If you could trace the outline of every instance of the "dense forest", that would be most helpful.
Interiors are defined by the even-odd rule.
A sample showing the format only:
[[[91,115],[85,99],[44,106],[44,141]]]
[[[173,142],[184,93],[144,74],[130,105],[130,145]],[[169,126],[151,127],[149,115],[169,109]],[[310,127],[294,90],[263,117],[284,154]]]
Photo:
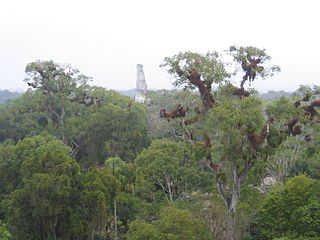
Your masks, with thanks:
[[[29,88],[26,92],[0,105],[0,240],[149,240],[293,240],[320,240],[320,86],[302,86],[291,94],[270,91],[263,96],[258,96],[256,90],[248,87],[252,82],[270,78],[280,71],[280,67],[271,64],[271,57],[261,48],[231,46],[227,51],[202,54],[190,52],[180,52],[173,56],[165,58],[162,65],[174,79],[175,90],[155,90],[147,92],[147,100],[145,104],[136,103],[132,98],[114,91],[95,86],[91,83],[92,79],[71,66],[59,64],[52,61],[35,61],[26,66],[26,84]]]

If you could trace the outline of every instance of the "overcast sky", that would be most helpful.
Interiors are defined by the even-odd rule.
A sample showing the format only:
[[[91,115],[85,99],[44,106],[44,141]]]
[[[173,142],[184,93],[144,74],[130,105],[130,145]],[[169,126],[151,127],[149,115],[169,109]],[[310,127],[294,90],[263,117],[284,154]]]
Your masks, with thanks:
[[[38,60],[52,60],[59,63],[69,63],[86,75],[93,77],[93,84],[112,89],[130,89],[135,87],[136,69],[137,62],[143,64],[148,87],[153,89],[171,88],[172,78],[159,66],[163,61],[164,57],[173,55],[179,51],[189,50],[204,53],[208,51],[226,49],[231,45],[264,47],[272,57],[272,62],[281,66],[282,72],[271,79],[256,81],[251,85],[260,91],[275,90],[294,90],[301,84],[320,84],[320,2],[316,0],[297,1],[293,0],[191,0],[163,0],[159,1],[149,0],[82,0],[0,0],[0,89],[27,89],[26,83],[22,81],[25,76],[24,70],[27,63]]]

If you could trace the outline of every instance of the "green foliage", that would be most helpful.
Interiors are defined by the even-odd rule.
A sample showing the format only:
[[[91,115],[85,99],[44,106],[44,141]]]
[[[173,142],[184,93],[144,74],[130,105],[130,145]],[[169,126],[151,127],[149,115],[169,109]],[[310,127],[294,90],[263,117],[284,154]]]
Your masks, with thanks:
[[[280,180],[298,175],[305,174],[313,178],[319,178],[318,143],[319,145],[319,124],[315,121],[310,121],[310,118],[304,114],[304,107],[310,104],[305,101],[297,101],[301,100],[301,96],[298,98],[282,98],[272,102],[267,105],[266,111],[269,116],[273,116],[276,120],[270,127],[270,135],[267,139],[270,146],[274,148],[273,155],[271,159],[269,168],[274,176]],[[294,123],[296,121],[295,127],[302,130],[302,134],[299,134],[293,137],[287,137],[290,135],[289,126],[290,123]],[[301,89],[304,98],[307,95],[311,102],[317,99],[317,96],[311,96],[311,89]],[[303,105],[299,107],[296,103]]]
[[[24,80],[29,83],[28,85],[34,88],[38,88],[42,91],[46,91],[46,93],[51,94],[55,93],[64,94],[69,94],[74,91],[77,86],[86,87],[91,78],[88,77],[82,74],[76,69],[68,65],[62,65],[55,63],[51,60],[52,61],[40,61],[32,62],[27,65],[25,70],[29,77]]]
[[[127,239],[130,240],[174,240],[171,238],[167,238],[166,234],[161,233],[155,226],[143,220],[135,220],[129,224],[129,230],[126,235]]]
[[[299,85],[299,88],[297,90],[293,92],[293,96],[298,97],[303,97],[307,95],[309,95],[309,97],[312,93],[312,91],[318,92],[319,94],[318,89],[319,91],[319,86],[315,85],[311,86],[305,85]]]
[[[12,139],[15,143],[27,136],[31,136],[39,134],[44,128],[46,124],[46,115],[41,111],[42,105],[41,101],[43,101],[41,94],[29,91],[26,91],[21,97],[17,98],[13,101],[4,105],[0,105],[0,143],[8,139]]]
[[[87,97],[86,92],[90,92],[90,88],[88,84],[90,78],[82,74],[78,70],[67,65],[62,65],[55,63],[52,61],[38,61],[27,64],[26,68],[26,72],[28,76],[25,80],[29,86],[35,89],[43,95],[42,109],[47,115],[47,116],[57,128],[57,133],[66,143],[64,128],[64,124],[65,118],[71,115],[73,106],[77,104],[75,102],[86,104]]]
[[[195,117],[196,113],[195,109],[199,106],[200,102],[199,99],[199,95],[191,91],[187,90],[163,90],[148,91],[147,95],[148,103],[148,132],[153,139],[165,138],[174,140],[178,140],[183,139],[183,132],[179,125],[180,119],[176,120],[166,121],[160,118],[159,109],[166,109],[168,112],[176,109],[177,105],[181,103],[184,108],[188,109],[186,116],[186,119],[191,119],[189,118]],[[201,128],[201,124],[197,123],[192,126],[192,128]]]
[[[237,231],[239,235],[246,235],[248,230],[248,225],[249,227],[254,217],[258,210],[259,209],[261,208],[263,203],[266,196],[266,195],[259,192],[251,186],[246,185],[242,187],[240,200],[238,205],[237,208],[236,223],[237,221]]]
[[[234,59],[237,63],[246,65],[250,64],[250,60],[253,59],[260,59],[260,64],[264,63],[271,59],[271,57],[267,54],[265,49],[260,49],[252,46],[244,47],[231,46],[228,51],[229,53]],[[280,71],[280,67],[275,65],[276,66],[264,67],[255,69],[256,73],[264,79],[264,78],[272,76],[274,72],[278,72]]]
[[[0,219],[0,240],[9,240],[11,239],[11,235],[9,231],[7,230],[6,225],[7,224],[3,223]]]
[[[69,157],[68,153],[70,152],[70,148],[69,148],[64,145],[58,140],[53,140],[44,145],[39,146],[30,157],[24,160],[21,168],[22,178],[27,179],[38,173],[51,174],[58,175],[66,174],[72,176],[78,174],[79,170],[79,166],[73,159]]]
[[[164,207],[161,211],[159,220],[155,221],[156,222],[150,224],[143,220],[135,220],[129,224],[129,230],[126,236],[128,240],[142,240],[146,239],[173,240],[181,240],[188,239],[193,240],[201,239],[205,240],[207,239],[211,239],[210,236],[204,226],[199,220],[192,217],[191,213],[187,210],[182,210],[172,207]]]
[[[27,159],[41,155],[45,154],[49,149],[54,150],[60,151],[60,155],[63,154],[67,155],[70,151],[69,148],[61,144],[62,143],[53,136],[49,135],[45,135],[43,136],[38,136],[30,138],[26,138],[14,146],[0,147],[0,194],[7,194],[16,189],[22,182],[21,180],[22,176],[21,171],[22,165]],[[49,161],[47,164],[51,164]],[[28,174],[28,172],[25,173]]]
[[[144,191],[145,197],[151,197],[153,193],[158,192],[157,196],[162,192],[166,198],[170,201],[177,199],[184,199],[193,190],[205,189],[206,186],[210,185],[210,174],[202,171],[198,162],[197,153],[198,149],[194,146],[189,144],[170,141],[165,139],[153,141],[150,147],[142,151],[135,160],[138,178],[138,191]]]
[[[66,216],[69,203],[69,197],[73,183],[73,177],[79,173],[79,166],[75,161],[68,156],[69,149],[53,137],[49,136],[39,137],[28,138],[20,142],[13,148],[12,158],[14,166],[10,167],[13,172],[8,171],[8,174],[21,173],[21,179],[19,183],[15,184],[15,190],[10,193],[4,203],[8,217],[10,227],[14,236],[22,236],[26,239],[35,237],[52,236],[57,232],[64,231],[64,226],[60,226],[61,230],[57,230],[57,224],[61,222]],[[15,160],[19,163],[15,165]]]
[[[270,193],[267,197],[261,209],[257,215],[252,230],[253,239],[257,239],[261,240],[278,238],[286,235],[296,237],[320,237],[319,212],[320,205],[317,199],[320,197],[320,185],[318,181],[308,178],[305,176],[298,176],[288,180],[284,186]]]
[[[262,111],[261,106],[262,102],[258,99],[253,97],[247,97],[239,101],[233,101],[227,98],[221,105],[214,108],[211,113],[211,117],[214,122],[209,126],[215,125],[221,134],[223,134],[226,136],[235,135],[233,134],[239,135],[235,132],[239,132],[241,136],[245,132],[256,132],[261,130],[264,120]]]
[[[20,142],[15,146],[8,149],[4,149],[1,155],[4,161],[10,168],[7,169],[7,176],[11,176],[15,173],[21,173],[19,180],[10,191],[5,188],[7,195],[1,203],[3,212],[8,220],[8,227],[15,239],[48,239],[52,238],[67,239],[84,239],[90,236],[105,236],[107,231],[108,214],[111,210],[112,203],[116,191],[117,183],[113,176],[107,171],[93,169],[86,173],[80,173],[80,166],[69,155],[71,149],[65,146],[62,142],[51,136],[39,136],[31,138],[27,138]],[[9,151],[9,157],[6,159],[5,150]],[[6,179],[9,184],[12,178]],[[12,166],[15,161],[20,163]]]
[[[189,75],[192,70],[196,71],[201,75],[204,82],[208,85],[214,83],[218,84],[223,82],[229,75],[226,71],[223,64],[219,58],[219,54],[216,52],[209,52],[205,54],[200,54],[192,52],[179,52],[179,53],[170,58],[166,57],[163,64],[159,66],[168,68],[168,73],[174,76],[177,80],[172,84],[175,86],[184,86],[187,88],[194,89],[195,87],[189,80]]]
[[[18,178],[19,177],[14,174],[18,172],[16,170],[12,171],[12,168],[14,168],[14,161],[13,163],[11,159],[12,151],[12,147],[10,146],[1,146],[0,144],[0,202],[2,197],[2,196],[7,193],[8,193],[14,189],[18,182],[16,178]]]
[[[233,101],[226,98],[222,105],[215,107],[210,113],[209,120],[207,127],[208,131],[220,144],[215,144],[213,147],[212,154],[213,160],[219,163],[224,158],[237,164],[240,168],[239,170],[245,167],[247,161],[251,161],[252,158],[257,146],[252,143],[248,140],[247,133],[259,133],[263,126],[264,120],[261,105],[261,101],[252,97],[247,97],[239,101]],[[259,161],[255,161],[256,165]]]
[[[88,173],[78,176],[77,185],[73,191],[72,202],[71,201],[72,206],[70,214],[70,223],[66,226],[70,225],[70,233],[78,239],[82,239],[91,236],[95,236],[102,237],[107,235],[107,232],[108,216],[111,216],[113,199],[115,196],[117,186],[117,182],[111,174],[104,170],[91,169]]]
[[[312,139],[312,140],[306,143],[300,149],[299,153],[301,156],[293,165],[290,170],[289,175],[290,177],[295,176],[301,174],[305,174],[310,177],[316,179],[320,180],[320,161],[319,163],[320,155],[320,151],[319,147],[320,141],[320,127],[318,123],[316,123],[310,126],[309,126],[307,131],[312,135],[310,135]]]
[[[281,98],[279,99],[274,101],[269,104],[268,105],[266,111],[267,115],[272,116],[276,119],[281,123],[284,124],[288,121],[294,119],[292,118],[296,118],[303,121],[304,117],[303,112],[301,108],[298,108],[294,106],[294,99],[290,98]]]
[[[136,218],[140,215],[143,216],[144,214],[144,210],[146,207],[146,203],[142,200],[136,196],[130,193],[128,193],[122,192],[121,194],[120,192],[116,198],[117,202],[117,207],[118,211],[117,213],[120,219],[125,225],[130,221],[134,220]]]
[[[118,177],[121,173],[126,163],[123,161],[118,157],[110,157],[105,161],[105,165],[107,169],[109,169],[112,174]]]
[[[120,190],[123,191],[130,192],[134,192],[135,186],[134,187],[136,177],[135,174],[135,165],[132,163],[128,163],[123,161],[118,157],[109,157],[105,162],[105,168],[116,178],[119,183]]]
[[[126,161],[133,161],[139,151],[149,143],[147,132],[147,116],[145,107],[141,104],[134,103],[131,99],[113,91],[107,91],[102,88],[89,86],[88,83],[91,79],[68,65],[62,65],[49,61],[38,61],[27,64],[26,71],[28,78],[24,80],[35,90],[30,93],[36,95],[39,100],[25,101],[31,105],[28,109],[39,114],[31,119],[26,115],[27,120],[33,120],[34,127],[39,133],[44,130],[56,136],[73,149],[72,156],[75,156],[80,163],[86,167],[94,165],[101,165],[106,157],[119,156]],[[11,134],[5,133],[4,139]],[[20,135],[19,139],[26,135]],[[12,113],[9,109],[8,114]],[[15,125],[11,128],[15,129]]]
[[[284,236],[284,237],[272,239],[275,240],[317,240],[319,239],[318,237],[312,238],[314,237],[302,237],[288,236]]]
[[[298,234],[310,237],[319,237],[320,223],[320,203],[318,199],[313,199],[309,201],[309,203],[305,205],[298,208],[295,214],[296,218],[295,220],[295,224],[298,228],[297,227],[296,231]]]
[[[226,239],[227,233],[232,232],[236,239],[246,230],[252,216],[256,216],[251,228],[251,235],[244,239],[318,239],[320,230],[320,186],[318,182],[303,176],[296,177],[264,197],[247,185],[253,169],[262,170],[272,154],[282,157],[293,156],[299,158],[289,173],[291,177],[303,172],[315,178],[319,178],[319,127],[316,123],[302,129],[313,136],[307,144],[301,144],[301,139],[286,140],[287,133],[278,129],[287,128],[287,121],[297,118],[301,122],[306,120],[301,109],[293,106],[295,99],[281,99],[267,104],[265,113],[263,103],[256,98],[234,95],[233,90],[241,90],[227,83],[232,74],[228,73],[225,63],[217,52],[201,53],[181,52],[169,58],[162,64],[175,78],[174,86],[184,86],[185,91],[163,90],[149,92],[147,107],[115,92],[87,85],[91,79],[70,66],[57,64],[52,61],[39,61],[28,64],[25,71],[29,77],[25,80],[31,88],[23,96],[0,106],[0,217],[6,224],[0,221],[0,240],[16,239],[37,240],[59,239],[63,240],[110,239],[115,227],[114,218],[118,218],[118,236],[130,240],[145,240]],[[241,64],[245,72],[254,59],[260,59],[259,65],[251,69],[249,80],[257,75],[264,78],[280,70],[277,66],[259,66],[270,60],[264,49],[231,46],[228,52],[237,64]],[[177,129],[177,120],[160,122],[159,109],[165,108],[168,112],[176,108],[177,104],[182,104],[187,111],[185,120],[195,118],[197,123],[184,125],[194,135],[189,144],[177,141],[183,139],[186,129]],[[266,129],[264,115],[273,115],[276,119],[274,125],[270,125],[270,136],[256,145],[248,136]],[[302,87],[296,95],[309,94],[312,88]],[[228,228],[233,224],[228,217],[233,216],[237,224],[234,233]],[[149,147],[148,131],[154,141]],[[115,204],[117,216],[113,216]],[[204,221],[212,234],[204,227]],[[193,92],[196,87],[200,94]],[[204,108],[195,108],[202,104]],[[212,190],[216,184],[218,190]],[[261,212],[254,213],[260,207]]]
[[[211,239],[207,231],[203,225],[200,221],[192,217],[190,211],[186,210],[177,209],[173,207],[168,207],[161,209],[160,217],[157,223],[158,227],[162,232],[167,233],[174,236],[176,240],[181,240],[188,239],[192,240],[203,239],[203,240],[207,239]]]
[[[147,131],[147,109],[142,104],[134,103],[133,100],[118,93],[100,88],[87,85],[86,77],[82,75],[76,70],[67,66],[58,65],[52,62],[36,62],[28,65],[28,73],[31,77],[27,80],[35,90],[30,89],[19,98],[8,104],[0,106],[0,143],[12,139],[15,143],[27,137],[48,133],[56,137],[72,148],[72,155],[85,167],[102,164],[106,157],[119,156],[126,161],[132,161],[141,150],[149,144],[149,139]],[[94,103],[89,101],[98,101]]]
[[[74,154],[81,164],[85,166],[102,165],[107,157],[118,157],[127,162],[132,162],[136,155],[140,151],[149,144],[149,138],[147,132],[147,113],[146,109],[142,104],[134,103],[130,99],[115,92],[96,89],[93,93],[100,97],[103,101],[98,108],[90,108],[82,107],[80,114],[74,116],[67,119],[65,128],[68,135],[72,136],[72,142],[76,143]]]
[[[236,239],[236,228],[235,223],[236,207],[240,197],[241,188],[246,182],[249,175],[254,167],[258,169],[263,168],[270,152],[267,145],[264,140],[268,132],[269,125],[265,125],[265,120],[263,114],[261,101],[253,97],[248,97],[251,93],[245,90],[243,86],[246,81],[253,81],[257,75],[263,78],[269,76],[281,69],[277,66],[265,67],[265,64],[270,58],[266,53],[264,49],[260,49],[253,47],[240,47],[231,46],[228,52],[236,63],[240,64],[245,74],[242,79],[239,89],[229,83],[228,79],[231,75],[226,69],[227,64],[221,60],[216,52],[205,55],[190,52],[180,53],[170,58],[165,58],[165,63],[160,66],[167,67],[169,73],[176,78],[174,85],[179,86],[183,86],[188,89],[198,89],[202,102],[200,108],[200,113],[204,119],[206,134],[205,148],[207,150],[205,155],[207,163],[211,170],[215,173],[217,186],[220,196],[227,207],[228,216],[226,230],[228,239]],[[189,142],[195,142],[194,134],[190,134],[189,127],[183,121],[181,125],[189,138]],[[162,187],[165,191],[169,191]]]

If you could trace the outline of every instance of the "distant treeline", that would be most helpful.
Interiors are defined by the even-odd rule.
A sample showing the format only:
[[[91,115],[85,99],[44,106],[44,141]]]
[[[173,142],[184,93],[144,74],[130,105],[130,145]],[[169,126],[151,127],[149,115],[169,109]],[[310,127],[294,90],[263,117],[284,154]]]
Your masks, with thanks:
[[[258,93],[258,96],[264,100],[267,101],[272,101],[278,99],[282,97],[291,97],[292,95],[292,93],[291,92],[287,92],[283,90],[278,91],[270,90],[266,93]],[[0,103],[5,103],[7,100],[16,98],[22,95],[22,92],[12,92],[8,90],[4,89],[6,90],[0,90]],[[118,92],[129,97],[134,98],[135,90],[136,89],[130,89],[128,90],[118,90]],[[156,90],[151,90],[154,91]]]
[[[272,101],[278,99],[282,97],[292,97],[293,95],[293,93],[291,92],[287,92],[283,90],[278,91],[270,90],[268,92],[264,93],[257,93],[258,97],[266,101]],[[119,90],[118,92],[129,97],[134,98],[135,90],[136,89],[130,89],[128,90]],[[153,91],[158,91],[156,90],[150,90]]]
[[[4,89],[6,90],[1,90],[0,88],[0,103],[4,103],[8,100],[16,98],[22,95],[22,93],[20,92],[11,92],[11,91]]]
[[[271,90],[267,91],[269,92],[264,93],[260,93],[259,92],[258,97],[266,101],[271,101],[276,100],[282,97],[292,97],[293,95],[293,93],[284,91],[284,90],[277,91]]]

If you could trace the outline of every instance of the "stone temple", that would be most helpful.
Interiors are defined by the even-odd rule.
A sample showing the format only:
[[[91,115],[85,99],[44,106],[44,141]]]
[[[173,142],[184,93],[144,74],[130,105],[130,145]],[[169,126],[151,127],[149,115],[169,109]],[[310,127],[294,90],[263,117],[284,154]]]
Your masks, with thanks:
[[[136,67],[137,73],[136,85],[135,98],[134,96],[135,101],[141,103],[145,103],[146,99],[147,85],[145,79],[145,77],[143,69],[143,65],[139,64],[138,63]]]

